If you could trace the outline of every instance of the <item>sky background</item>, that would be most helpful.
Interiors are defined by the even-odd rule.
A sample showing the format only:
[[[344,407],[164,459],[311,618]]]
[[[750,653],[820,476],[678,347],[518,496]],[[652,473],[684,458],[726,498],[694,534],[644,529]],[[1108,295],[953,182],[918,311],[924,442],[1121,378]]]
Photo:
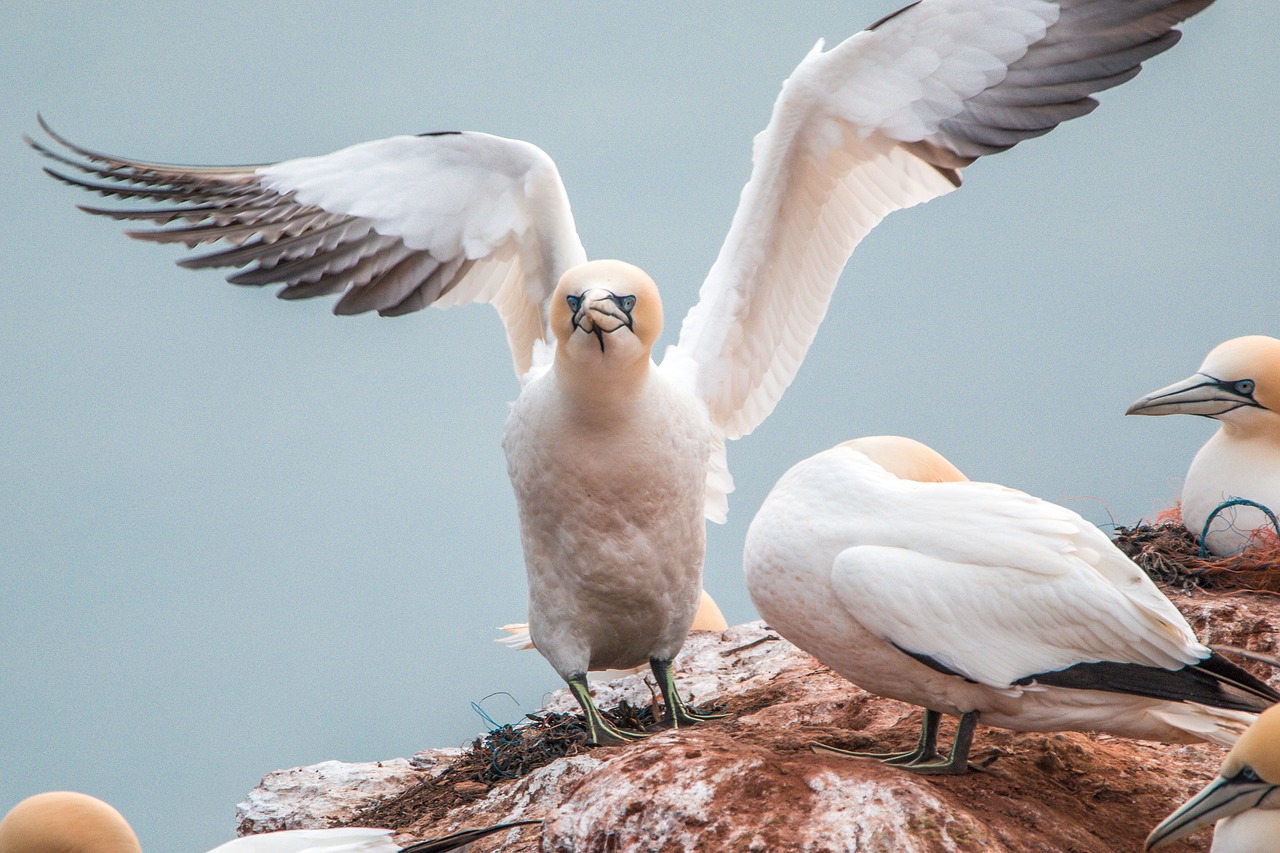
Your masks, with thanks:
[[[49,181],[19,136],[36,131],[36,110],[73,141],[138,158],[195,163],[273,162],[399,133],[470,128],[533,141],[558,162],[589,256],[625,258],[647,269],[664,290],[669,344],[718,250],[749,169],[750,138],[764,127],[780,84],[820,36],[835,44],[896,7],[898,2],[683,4],[496,3],[5,3],[0,9],[0,247],[0,590],[0,811],[41,789],[82,789],[114,803],[134,824],[146,850],[202,851],[234,835],[233,808],[267,771],[330,759],[374,760],[463,743],[485,728],[471,701],[503,723],[535,709],[559,681],[541,657],[493,645],[494,626],[524,619],[524,578],[515,511],[498,439],[517,384],[495,312],[479,307],[390,319],[330,317],[331,300],[291,303],[172,266],[182,251],[124,240],[117,225],[73,209],[95,199]],[[1086,117],[969,168],[962,191],[889,218],[857,249],[807,361],[771,419],[729,450],[737,485],[727,526],[711,526],[705,583],[732,623],[755,618],[739,568],[743,533],[771,484],[792,463],[851,436],[898,432],[930,443],[975,479],[998,481],[1071,506],[1096,523],[1132,523],[1173,501],[1186,465],[1213,425],[1193,418],[1124,419],[1125,406],[1142,394],[1192,373],[1213,344],[1244,333],[1276,334],[1280,4],[1224,0],[1185,25],[1185,39]]]

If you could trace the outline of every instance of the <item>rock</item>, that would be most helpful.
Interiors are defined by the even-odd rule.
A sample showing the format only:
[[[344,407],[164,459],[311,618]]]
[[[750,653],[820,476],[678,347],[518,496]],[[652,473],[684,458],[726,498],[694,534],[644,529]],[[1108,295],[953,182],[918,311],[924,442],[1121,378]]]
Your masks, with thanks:
[[[722,704],[731,716],[723,722],[663,733],[626,747],[597,748],[548,763],[520,778],[491,785],[444,774],[457,750],[421,753],[412,760],[366,765],[324,764],[270,775],[240,808],[243,832],[345,822],[376,801],[403,841],[514,819],[545,818],[541,833],[530,827],[476,842],[471,851],[586,853],[623,850],[656,851],[1091,851],[1137,850],[1149,829],[1214,775],[1225,750],[1211,745],[1177,746],[1074,733],[1020,734],[979,726],[971,761],[985,768],[961,777],[920,777],[874,762],[811,753],[807,745],[813,739],[855,749],[902,749],[915,744],[920,711],[862,692],[757,622],[691,637],[677,664],[677,681],[695,705]],[[1275,654],[1280,644],[1280,602],[1255,594],[1215,595],[1170,593],[1205,640]],[[645,679],[635,676],[592,686],[598,703],[608,708],[623,699],[640,706],[654,700]],[[550,699],[546,712],[571,712],[576,706],[565,690]],[[1256,673],[1280,683],[1280,674],[1250,663]],[[943,725],[942,743],[948,745],[955,722]]]

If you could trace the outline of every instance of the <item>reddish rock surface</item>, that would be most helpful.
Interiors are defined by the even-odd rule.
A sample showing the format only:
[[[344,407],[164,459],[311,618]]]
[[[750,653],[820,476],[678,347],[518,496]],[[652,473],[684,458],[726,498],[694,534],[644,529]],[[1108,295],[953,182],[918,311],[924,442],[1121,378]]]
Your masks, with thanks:
[[[522,778],[465,793],[469,800],[444,814],[406,820],[398,837],[407,840],[512,819],[545,817],[545,824],[477,842],[471,849],[565,853],[632,851],[1107,851],[1138,850],[1149,829],[1214,775],[1225,751],[1209,745],[1179,746],[1084,734],[1020,734],[979,726],[971,760],[985,768],[961,777],[924,778],[874,762],[813,754],[806,745],[813,739],[859,749],[898,749],[914,744],[921,712],[908,706],[864,693],[755,622],[717,634],[692,636],[678,664],[677,677],[696,703],[727,702],[729,719],[655,737],[626,747],[599,748],[545,765]],[[1261,594],[1190,595],[1174,592],[1171,596],[1206,641],[1276,654],[1280,645],[1280,602]],[[350,817],[350,801],[343,816],[327,819],[314,805],[315,791],[301,797],[259,789],[242,817],[252,827],[255,809],[269,810],[277,822],[290,810],[307,816],[299,825],[321,825]],[[650,692],[637,677],[598,687],[598,700],[606,706],[623,697],[635,703],[649,702]],[[1170,850],[1207,850],[1206,833]],[[561,694],[548,705],[550,710],[567,710],[572,700]],[[1278,684],[1277,673],[1251,664],[1255,672]],[[949,746],[953,724],[946,722],[941,743]]]

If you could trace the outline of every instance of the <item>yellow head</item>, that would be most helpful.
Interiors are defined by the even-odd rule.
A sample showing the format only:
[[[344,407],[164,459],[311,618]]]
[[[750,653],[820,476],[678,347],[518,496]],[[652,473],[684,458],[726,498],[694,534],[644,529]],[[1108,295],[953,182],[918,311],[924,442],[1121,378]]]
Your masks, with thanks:
[[[1280,339],[1256,335],[1236,338],[1224,342],[1213,349],[1193,376],[1146,395],[1133,403],[1126,413],[1139,415],[1194,414],[1217,419],[1232,428],[1247,432],[1280,432]]]
[[[119,812],[105,802],[81,793],[60,791],[34,795],[17,804],[0,822],[0,853],[141,853],[141,848],[134,832]]]
[[[571,268],[562,277],[551,300],[549,323],[558,341],[557,354],[575,361],[597,363],[602,360],[632,362],[643,359],[646,363],[663,326],[663,310],[656,285],[643,270],[620,260],[591,261]]]
[[[890,473],[901,479],[919,482],[967,482],[968,478],[950,462],[930,447],[912,439],[898,436],[870,436],[847,441],[838,446],[851,448],[858,451]]]
[[[1252,770],[1260,779],[1273,785],[1280,785],[1280,704],[1264,712],[1239,739],[1225,758],[1220,773],[1221,777],[1234,778],[1247,768]]]

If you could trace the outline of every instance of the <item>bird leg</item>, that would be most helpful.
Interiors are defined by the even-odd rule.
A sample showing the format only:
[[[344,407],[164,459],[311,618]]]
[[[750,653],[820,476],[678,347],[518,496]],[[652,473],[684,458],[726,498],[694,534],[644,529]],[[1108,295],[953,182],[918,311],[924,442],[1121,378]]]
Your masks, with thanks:
[[[958,775],[967,772],[969,754],[978,718],[978,712],[970,711],[961,715],[951,750],[946,760],[940,761],[935,749],[937,729],[941,714],[926,709],[920,742],[915,751],[885,757],[872,754],[851,752],[815,743],[810,745],[815,752],[825,752],[852,756],[877,758],[884,763],[923,775]]]
[[[930,761],[940,757],[936,750],[937,735],[941,717],[941,713],[925,708],[919,740],[916,747],[910,751],[893,753],[855,752],[815,742],[809,744],[812,751],[822,753],[877,760],[889,764],[910,764],[914,762]]]
[[[701,722],[726,718],[728,714],[711,713],[698,711],[687,705],[678,692],[671,671],[671,661],[650,658],[650,665],[667,709],[667,722],[672,728],[686,727]]]
[[[627,731],[619,728],[607,721],[593,703],[589,693],[587,679],[585,673],[579,673],[567,679],[569,689],[583,710],[588,729],[588,743],[600,746],[624,745],[648,737],[648,733]]]

